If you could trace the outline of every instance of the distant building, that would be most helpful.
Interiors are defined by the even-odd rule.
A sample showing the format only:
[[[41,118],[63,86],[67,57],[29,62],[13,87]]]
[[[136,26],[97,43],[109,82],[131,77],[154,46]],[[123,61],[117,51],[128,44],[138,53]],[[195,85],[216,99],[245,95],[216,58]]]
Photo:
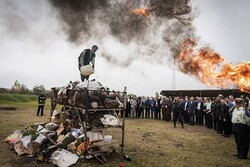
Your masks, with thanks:
[[[162,90],[160,93],[161,95],[166,96],[177,96],[182,97],[186,96],[190,97],[190,96],[211,97],[215,97],[219,94],[223,94],[221,95],[226,96],[233,95],[234,97],[238,97],[242,95],[244,96],[248,95],[249,96],[250,94],[245,92],[242,92],[238,89],[221,89],[219,90]]]

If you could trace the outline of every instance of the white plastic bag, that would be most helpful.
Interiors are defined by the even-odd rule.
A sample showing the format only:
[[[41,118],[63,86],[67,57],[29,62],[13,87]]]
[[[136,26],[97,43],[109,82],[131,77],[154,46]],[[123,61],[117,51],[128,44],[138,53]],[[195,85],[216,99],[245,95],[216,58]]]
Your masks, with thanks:
[[[32,136],[30,134],[29,136],[25,136],[22,138],[20,140],[23,146],[23,147],[27,149],[28,145],[31,141]]]
[[[94,69],[93,69],[92,65],[88,64],[90,65],[81,66],[83,67],[80,68],[81,74],[86,76],[90,75],[94,73]]]
[[[4,141],[11,143],[15,143],[19,141],[22,137],[22,132],[20,130],[16,130],[15,132],[14,130],[14,133],[8,136]]]
[[[105,114],[102,119],[101,117],[100,119],[103,124],[103,125],[118,126],[119,124],[118,119],[115,117],[111,115],[107,114]]]
[[[51,156],[50,159],[51,162],[56,165],[60,167],[67,167],[74,164],[78,161],[79,157],[77,155],[70,152],[64,149],[59,149],[55,151],[54,151]]]

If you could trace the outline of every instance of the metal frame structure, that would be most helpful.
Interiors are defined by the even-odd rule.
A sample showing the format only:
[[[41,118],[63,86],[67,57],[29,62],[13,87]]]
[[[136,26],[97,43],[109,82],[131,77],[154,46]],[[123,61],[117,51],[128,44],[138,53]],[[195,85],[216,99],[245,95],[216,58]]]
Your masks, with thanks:
[[[114,116],[118,119],[119,125],[114,127],[121,128],[122,130],[122,142],[120,145],[122,154],[124,153],[124,149],[125,143],[124,145],[125,139],[124,141],[125,135],[125,112],[127,100],[127,89],[125,86],[123,92],[116,91],[115,93],[122,93],[123,95],[123,103],[124,107],[122,108],[100,108],[92,109],[88,108],[89,104],[89,92],[94,90],[87,90],[87,98],[85,108],[80,108],[76,106],[72,105],[69,105],[53,101],[52,97],[51,100],[51,116],[57,105],[58,104],[63,105],[64,107],[64,113],[65,111],[65,107],[67,107],[71,109],[77,109],[78,112],[77,112],[81,122],[82,126],[84,130],[84,142],[85,140],[84,149],[84,158],[86,158],[87,148],[87,128],[88,124],[87,124],[89,112],[98,112],[109,111],[114,113],[115,114]],[[116,110],[122,111],[122,123],[121,123],[119,118],[115,111],[118,111]],[[81,118],[80,114],[80,110],[85,112],[84,121]],[[107,127],[105,128],[109,128],[111,127]],[[109,92],[111,92],[110,90]]]

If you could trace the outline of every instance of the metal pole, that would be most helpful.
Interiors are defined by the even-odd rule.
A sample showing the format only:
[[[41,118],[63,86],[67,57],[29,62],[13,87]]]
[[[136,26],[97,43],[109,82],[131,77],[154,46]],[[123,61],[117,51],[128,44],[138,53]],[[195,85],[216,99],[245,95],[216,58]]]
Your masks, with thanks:
[[[88,91],[89,87],[89,81],[88,79],[87,90],[87,96],[85,106],[85,116],[84,123],[85,121],[84,128],[84,141],[85,139],[84,148],[84,159],[86,159],[87,147],[87,126],[88,112],[89,98],[89,89]]]
[[[51,95],[50,93],[51,97],[51,101],[50,99],[51,103],[51,107],[50,114],[50,121],[51,123],[51,118],[54,110],[55,110],[57,103],[52,101],[54,100],[53,97],[54,97],[53,94],[55,93],[53,88],[52,90],[51,88]]]
[[[122,139],[121,152],[123,155],[124,151],[124,144],[125,130],[125,112],[127,100],[127,89],[128,88],[124,87],[124,94],[125,92],[124,97],[124,107],[123,114],[122,118],[123,116],[122,130]]]

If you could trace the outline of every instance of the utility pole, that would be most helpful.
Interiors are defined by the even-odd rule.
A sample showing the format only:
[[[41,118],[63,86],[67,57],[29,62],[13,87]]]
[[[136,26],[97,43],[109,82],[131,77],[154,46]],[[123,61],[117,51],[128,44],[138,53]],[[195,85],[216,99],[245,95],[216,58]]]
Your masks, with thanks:
[[[172,79],[172,90],[176,90],[176,68],[175,70],[176,66],[176,59],[172,60],[175,62],[173,62],[173,66]]]

